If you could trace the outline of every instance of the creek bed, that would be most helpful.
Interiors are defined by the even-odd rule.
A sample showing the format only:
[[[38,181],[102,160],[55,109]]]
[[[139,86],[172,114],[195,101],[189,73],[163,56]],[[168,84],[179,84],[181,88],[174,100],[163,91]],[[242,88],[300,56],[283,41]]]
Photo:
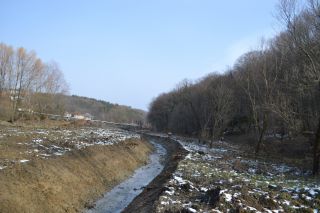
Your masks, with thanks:
[[[137,169],[133,175],[129,178],[113,188],[111,191],[105,193],[103,197],[95,203],[95,207],[91,209],[88,209],[84,212],[89,213],[116,213],[120,212],[126,208],[136,196],[138,196],[143,190],[156,176],[160,174],[164,167],[163,163],[163,159],[167,152],[165,148],[161,145],[151,140],[150,142],[154,147],[154,152],[150,155],[148,164]]]

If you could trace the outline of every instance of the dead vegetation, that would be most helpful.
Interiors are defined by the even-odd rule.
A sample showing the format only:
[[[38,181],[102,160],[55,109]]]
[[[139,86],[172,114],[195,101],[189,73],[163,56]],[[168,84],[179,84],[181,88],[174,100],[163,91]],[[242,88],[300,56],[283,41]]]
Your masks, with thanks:
[[[0,160],[2,164],[0,171],[0,208],[1,212],[79,212],[85,207],[90,207],[95,199],[99,198],[103,193],[118,183],[126,178],[137,168],[147,162],[149,154],[152,148],[148,143],[137,138],[126,137],[122,138],[109,136],[101,128],[87,127],[80,129],[66,129],[60,130],[52,128],[43,129],[31,129],[28,127],[1,127],[0,147]],[[72,141],[90,144],[79,148],[69,143]],[[57,149],[57,146],[67,151]],[[46,147],[42,151],[40,147]],[[116,142],[119,139],[121,143]],[[59,135],[59,131],[63,132]],[[51,149],[52,153],[48,153]],[[80,135],[81,132],[85,134]]]
[[[311,176],[311,167],[307,170],[302,169],[290,164],[283,163],[277,159],[264,158],[262,155],[254,159],[254,155],[234,144],[221,141],[214,142],[211,148],[205,144],[200,144],[195,140],[189,138],[175,137],[173,138],[180,142],[189,152],[185,159],[179,162],[177,169],[170,180],[165,184],[165,188],[159,199],[156,203],[156,212],[162,213],[185,212],[191,213],[200,212],[278,212],[318,212],[320,203],[320,192],[319,179],[315,178]],[[291,162],[289,159],[283,162]]]

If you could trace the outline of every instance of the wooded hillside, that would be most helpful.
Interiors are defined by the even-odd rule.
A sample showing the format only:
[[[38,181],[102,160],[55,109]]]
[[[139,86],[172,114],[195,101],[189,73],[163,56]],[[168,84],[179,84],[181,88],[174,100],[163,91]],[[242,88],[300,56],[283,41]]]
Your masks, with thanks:
[[[255,150],[257,154],[266,137],[271,135],[288,140],[303,134],[313,145],[313,173],[319,173],[320,118],[320,1],[312,0],[308,1],[308,5],[302,6],[297,5],[295,1],[289,0],[283,0],[279,2],[278,16],[285,29],[272,39],[261,43],[261,47],[254,51],[249,52],[240,57],[232,68],[223,74],[212,73],[196,82],[183,81],[173,91],[161,95],[151,103],[148,120],[156,130],[197,136],[203,138],[209,138],[213,141],[218,140],[226,134],[246,134],[254,132],[256,143]]]
[[[94,119],[123,123],[140,123],[144,122],[146,116],[146,112],[142,110],[132,108],[128,106],[118,105],[119,104],[114,104],[104,101],[91,98],[83,97],[73,95],[71,96],[64,96],[62,97],[64,104],[64,108],[66,112],[73,113],[79,113],[83,114],[85,113],[89,113],[94,116]]]

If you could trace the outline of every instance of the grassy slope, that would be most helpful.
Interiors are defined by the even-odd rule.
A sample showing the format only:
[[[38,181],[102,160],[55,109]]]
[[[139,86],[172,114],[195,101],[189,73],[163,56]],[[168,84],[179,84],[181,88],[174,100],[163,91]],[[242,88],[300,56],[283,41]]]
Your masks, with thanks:
[[[83,150],[77,150],[63,156],[48,160],[40,159],[32,161],[26,164],[18,164],[11,168],[0,171],[0,184],[1,188],[0,195],[0,208],[1,212],[76,212],[81,211],[86,204],[102,195],[104,192],[127,177],[138,167],[146,162],[151,149],[150,145],[145,142],[130,140],[119,144],[110,146],[95,146],[89,147]]]

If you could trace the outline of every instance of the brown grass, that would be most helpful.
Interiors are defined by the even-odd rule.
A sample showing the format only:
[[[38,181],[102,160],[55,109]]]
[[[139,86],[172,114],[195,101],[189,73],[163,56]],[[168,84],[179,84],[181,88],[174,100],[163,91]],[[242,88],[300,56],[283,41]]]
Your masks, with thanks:
[[[12,108],[10,98],[7,96],[2,94],[2,96],[0,93],[0,109],[1,107],[0,114],[0,120],[6,120],[6,121],[10,119],[10,116],[12,111],[11,106]]]
[[[129,176],[138,167],[146,163],[151,147],[147,142],[138,140],[128,140],[117,145],[107,146],[95,146],[84,149],[71,152],[63,156],[49,159],[34,159],[27,163],[15,165],[9,169],[0,170],[0,212],[78,212],[82,210],[84,206],[89,204],[115,185]]]

